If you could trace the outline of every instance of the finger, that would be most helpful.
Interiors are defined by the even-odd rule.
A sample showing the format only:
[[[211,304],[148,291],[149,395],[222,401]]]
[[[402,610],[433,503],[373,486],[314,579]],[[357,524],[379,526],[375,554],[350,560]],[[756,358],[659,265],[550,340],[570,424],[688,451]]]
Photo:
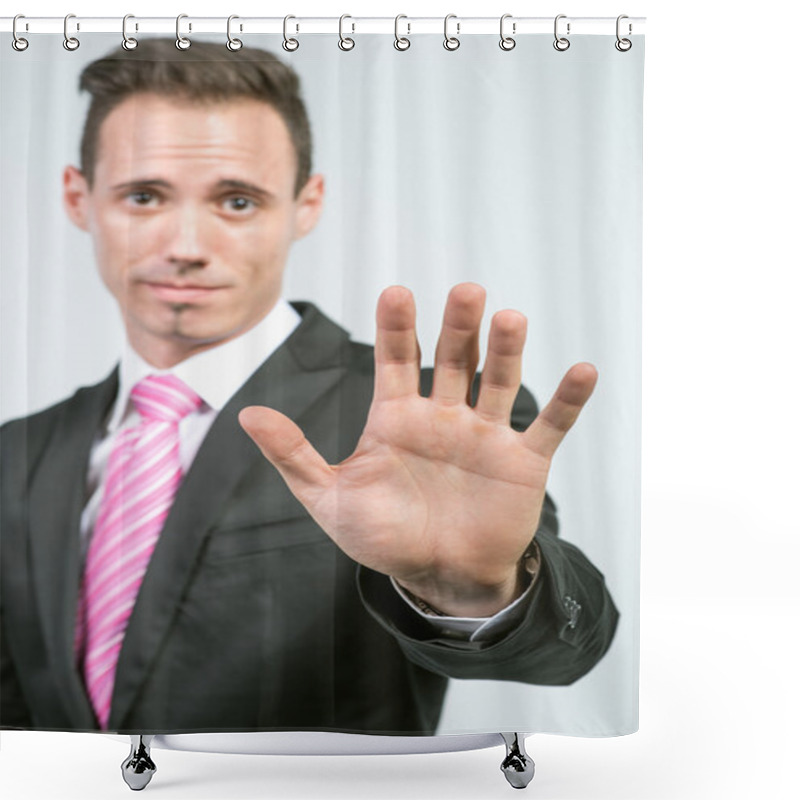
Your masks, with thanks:
[[[593,365],[586,363],[579,363],[571,367],[565,375],[551,400],[530,425],[523,435],[523,440],[531,449],[547,458],[551,458],[566,434],[575,422],[594,389],[597,379],[597,371]]]
[[[496,313],[492,320],[488,341],[486,360],[481,375],[479,393],[475,408],[476,413],[488,420],[506,424],[510,423],[512,408],[520,386],[522,357],[527,327],[527,321],[524,315],[517,311],[505,310]]]
[[[479,359],[479,340],[480,326],[485,304],[485,290],[476,283],[464,283],[453,287],[449,294],[444,313],[442,328],[436,349],[431,397],[437,401],[448,404],[465,403],[469,404],[472,384]]]
[[[376,319],[377,323],[375,353],[375,399],[385,400],[412,395],[417,395],[419,391],[419,372],[420,352],[416,337],[415,322],[415,310],[413,294],[406,287],[392,286],[383,291],[378,301]]]
[[[272,409],[251,405],[239,413],[239,422],[264,455],[276,468],[299,501],[308,507],[313,504],[318,497],[333,481],[334,471],[305,437],[300,428],[286,416]]]

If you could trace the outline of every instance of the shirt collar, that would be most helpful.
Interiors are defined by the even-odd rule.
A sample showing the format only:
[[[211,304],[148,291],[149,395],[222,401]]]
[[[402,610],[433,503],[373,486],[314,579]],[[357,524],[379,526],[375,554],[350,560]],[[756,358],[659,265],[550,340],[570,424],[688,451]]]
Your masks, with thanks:
[[[130,394],[134,386],[146,376],[170,373],[179,378],[202,398],[206,406],[218,413],[261,364],[285,341],[302,318],[285,299],[281,298],[262,321],[238,337],[190,357],[168,370],[161,370],[152,366],[127,343],[121,359],[119,389],[107,428],[109,432],[119,428],[130,407]]]

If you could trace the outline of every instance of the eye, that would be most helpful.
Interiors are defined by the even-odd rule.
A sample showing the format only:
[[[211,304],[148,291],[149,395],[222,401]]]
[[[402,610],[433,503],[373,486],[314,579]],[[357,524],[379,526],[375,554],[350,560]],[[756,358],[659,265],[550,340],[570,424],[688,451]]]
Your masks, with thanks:
[[[131,191],[126,197],[132,203],[137,206],[144,207],[155,204],[156,196],[153,192],[145,190]]]
[[[242,212],[249,211],[256,207],[255,202],[246,196],[229,196],[223,201],[224,207],[229,210],[236,212]]]

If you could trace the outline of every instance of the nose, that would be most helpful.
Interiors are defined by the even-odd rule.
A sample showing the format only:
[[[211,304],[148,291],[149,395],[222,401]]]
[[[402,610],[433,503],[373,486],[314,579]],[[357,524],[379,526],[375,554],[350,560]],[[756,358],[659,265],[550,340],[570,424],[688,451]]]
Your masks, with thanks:
[[[183,272],[205,266],[209,262],[209,257],[203,241],[202,226],[199,209],[187,205],[176,212],[171,222],[172,226],[167,243],[167,250],[166,255],[167,261],[177,267],[179,272]]]

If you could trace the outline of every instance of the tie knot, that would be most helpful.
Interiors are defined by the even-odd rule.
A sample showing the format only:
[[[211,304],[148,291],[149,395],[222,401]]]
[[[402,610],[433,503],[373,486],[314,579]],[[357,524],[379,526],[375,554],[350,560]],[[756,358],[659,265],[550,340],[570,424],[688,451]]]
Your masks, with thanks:
[[[150,420],[177,422],[190,413],[200,407],[202,400],[196,393],[178,378],[170,374],[156,376],[152,375],[141,380],[132,388],[131,399],[136,409],[143,418]]]

